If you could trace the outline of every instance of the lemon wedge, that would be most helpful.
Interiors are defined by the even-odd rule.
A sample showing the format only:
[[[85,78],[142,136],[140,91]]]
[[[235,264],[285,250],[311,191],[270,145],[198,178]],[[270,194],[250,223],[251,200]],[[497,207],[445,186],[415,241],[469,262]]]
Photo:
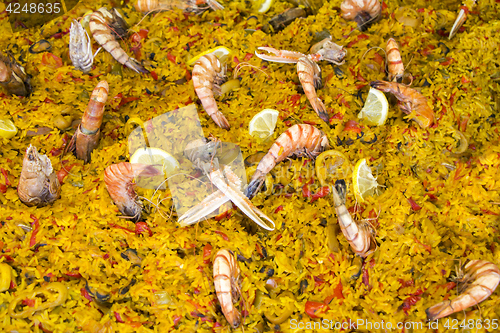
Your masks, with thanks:
[[[154,148],[140,148],[136,150],[130,159],[130,163],[137,163],[151,165],[157,167],[161,167],[164,175],[168,176],[172,175],[179,166],[178,161],[171,155],[165,151],[161,149],[152,147]]]
[[[17,134],[17,129],[13,122],[11,120],[5,119],[0,119],[0,137],[4,138],[9,139],[13,137]]]
[[[256,11],[260,13],[264,13],[268,11],[270,8],[273,2],[273,0],[254,0],[253,3],[253,7]]]
[[[368,166],[365,157],[356,163],[353,174],[353,185],[355,194],[358,199],[362,202],[364,202],[364,198],[368,196],[372,196],[375,192],[379,185],[376,180],[376,178],[372,175],[371,168]]]
[[[222,62],[224,62],[225,58],[227,58],[232,52],[231,50],[223,46],[218,46],[220,47],[213,48],[211,49],[198,54],[189,60],[185,63],[189,66],[190,66],[194,65],[202,56],[210,54],[213,54],[218,57],[218,59]]]
[[[358,115],[358,118],[363,119],[370,125],[374,125],[379,126],[383,125],[387,119],[388,115],[388,108],[389,108],[387,99],[385,95],[382,91],[372,88],[370,88],[365,104]]]
[[[249,131],[250,135],[261,140],[265,140],[271,136],[274,132],[276,125],[279,113],[277,110],[269,109],[264,109],[253,117],[249,125]]]
[[[333,178],[332,184],[338,179],[345,179],[350,176],[352,166],[350,162],[346,156],[342,152],[334,150],[329,150],[322,153],[316,158],[315,165],[315,170],[317,178],[320,182],[321,186],[327,186],[327,179],[330,174]]]

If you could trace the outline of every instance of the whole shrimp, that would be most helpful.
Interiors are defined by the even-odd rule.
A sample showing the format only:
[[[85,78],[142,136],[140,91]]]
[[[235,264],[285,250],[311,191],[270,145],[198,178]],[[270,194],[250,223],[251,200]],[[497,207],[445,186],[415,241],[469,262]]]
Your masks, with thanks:
[[[403,77],[404,73],[404,67],[398,45],[395,39],[390,38],[387,42],[386,49],[388,64],[388,80],[394,82],[401,81]]]
[[[91,14],[89,25],[90,30],[95,40],[119,62],[138,73],[150,73],[137,60],[127,55],[118,42],[117,42],[116,37],[122,37],[126,35],[126,24],[122,17],[114,7],[112,13],[103,7]]]
[[[250,199],[254,197],[264,182],[266,174],[270,172],[274,167],[278,163],[293,155],[300,156],[305,155],[313,158],[329,147],[328,137],[322,131],[308,124],[296,124],[281,134],[271,147],[266,155],[262,158],[245,191],[245,195]]]
[[[379,81],[371,81],[370,86],[379,90],[392,93],[399,101],[398,105],[404,113],[409,114],[415,111],[415,117],[412,119],[423,128],[427,128],[433,123],[434,117],[434,111],[428,106],[426,98],[416,90],[399,83],[377,80]]]
[[[138,164],[125,162],[110,165],[106,168],[104,174],[104,179],[108,193],[123,215],[131,216],[134,221],[139,221],[141,217],[142,204],[138,199],[134,189],[135,184],[133,182],[134,176],[139,175],[149,177],[160,175],[160,171],[151,165]]]
[[[69,52],[70,58],[75,68],[85,73],[90,72],[93,62],[95,55],[99,52],[100,48],[96,51],[96,53],[92,55],[92,45],[88,33],[78,21],[74,20],[71,24],[70,31]]]
[[[104,81],[99,82],[91,95],[89,103],[82,118],[82,122],[77,129],[71,140],[64,150],[64,154],[70,151],[76,151],[76,158],[83,159],[86,164],[90,161],[92,151],[97,147],[100,135],[100,127],[102,123],[104,110],[108,95],[109,87],[107,82],[103,80]]]
[[[312,107],[321,119],[327,123],[329,123],[329,116],[323,103],[316,93],[316,89],[320,89],[322,85],[321,74],[321,70],[319,66],[312,60],[310,56],[306,56],[299,59],[297,63],[297,70],[298,76],[305,94],[310,102]]]
[[[427,317],[429,321],[445,317],[453,313],[464,310],[481,302],[488,298],[496,289],[500,281],[500,270],[497,265],[485,260],[471,260],[462,267],[466,274],[459,280],[462,282],[459,286],[458,292],[459,296],[451,300],[444,301],[426,309]]]
[[[234,304],[238,301],[240,293],[240,270],[232,252],[221,248],[216,255],[213,264],[213,273],[215,290],[223,312],[226,319],[233,328],[237,328],[241,322],[241,313],[235,308]]]
[[[2,85],[8,94],[22,96],[27,96],[31,93],[32,89],[30,83],[30,77],[25,71],[23,67],[17,63],[14,57],[10,53],[7,57],[0,52],[0,85]]]
[[[34,206],[41,207],[52,203],[60,197],[60,190],[61,186],[55,173],[54,173],[50,159],[45,155],[39,154],[36,147],[29,145],[26,152],[17,189],[18,195],[21,201],[28,206]]]
[[[215,0],[137,0],[134,5],[135,9],[140,12],[147,13],[153,11],[160,11],[173,10],[174,8],[178,8],[185,12],[191,12],[196,14],[200,14],[210,7],[213,10],[221,10],[225,8]],[[201,7],[202,4],[206,4],[208,6]]]
[[[347,20],[354,20],[357,24],[359,30],[362,31],[366,30],[370,24],[374,22],[380,15],[382,9],[379,0],[344,0],[341,4],[341,10],[343,18]]]
[[[372,241],[372,235],[367,224],[365,223],[359,224],[354,221],[351,216],[345,205],[346,198],[345,197],[345,183],[343,182],[337,181],[332,191],[332,195],[339,224],[343,233],[350,245],[353,251],[358,255],[365,258],[376,250],[376,243]]]
[[[226,68],[215,55],[211,54],[203,56],[195,63],[192,74],[193,85],[197,95],[207,113],[215,122],[218,126],[229,131],[230,126],[227,120],[222,113],[218,109],[214,96],[214,94],[218,96],[221,94],[220,85],[226,81]]]

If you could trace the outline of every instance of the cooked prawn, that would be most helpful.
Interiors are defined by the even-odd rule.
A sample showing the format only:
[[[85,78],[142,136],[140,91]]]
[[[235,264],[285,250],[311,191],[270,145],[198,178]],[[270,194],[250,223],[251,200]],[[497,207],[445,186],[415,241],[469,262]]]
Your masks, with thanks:
[[[345,183],[342,187],[341,183],[336,183],[332,191],[332,195],[339,224],[343,233],[350,245],[353,251],[358,255],[365,258],[376,250],[376,243],[372,239],[372,235],[369,228],[369,225],[365,223],[355,223],[345,205]]]
[[[210,8],[213,10],[221,10],[225,8],[219,3],[215,0],[137,0],[134,5],[136,10],[143,13],[147,13],[153,11],[158,11],[173,10],[174,8],[178,8],[185,12],[192,12],[196,14],[200,14],[207,9]],[[201,7],[202,4],[206,4],[206,7]]]
[[[393,82],[397,82],[402,80],[404,73],[404,67],[398,45],[395,39],[390,38],[387,42],[386,49],[388,65],[388,80]]]
[[[141,217],[142,204],[138,199],[134,189],[133,179],[140,174],[141,176],[150,177],[159,175],[160,171],[152,165],[136,164],[125,162],[110,165],[106,168],[104,174],[104,179],[109,195],[122,213],[128,216],[131,216],[134,221],[139,221]]]
[[[227,120],[222,113],[218,109],[214,96],[215,95],[221,95],[220,86],[226,79],[226,68],[215,55],[211,54],[203,56],[195,63],[192,74],[193,85],[197,95],[207,113],[215,122],[218,126],[229,131],[230,126]]]
[[[308,124],[296,124],[281,134],[271,147],[266,155],[260,161],[255,172],[252,177],[244,195],[251,199],[258,191],[264,182],[266,174],[270,172],[274,167],[278,163],[293,155],[300,156],[304,155],[313,158],[329,147],[328,137],[322,131]]]
[[[359,30],[362,31],[366,30],[370,24],[376,20],[380,16],[382,8],[378,0],[344,0],[341,4],[341,10],[343,18],[347,20],[354,20],[357,24]]]
[[[450,29],[449,39],[450,39],[455,35],[466,20],[468,14],[476,5],[477,0],[466,0],[464,4],[464,6],[462,6],[456,19],[451,30]]]
[[[419,92],[402,84],[394,82],[388,82],[379,80],[377,81],[371,81],[370,86],[379,90],[392,93],[399,101],[398,105],[403,112],[407,114],[414,112],[415,117],[411,119],[415,121],[423,128],[427,128],[433,123],[434,117],[434,111],[428,106],[426,97]]]
[[[22,96],[27,96],[31,93],[30,76],[25,72],[24,67],[18,64],[12,54],[5,56],[0,51],[0,85],[2,85],[8,94]]]
[[[241,315],[234,305],[239,299],[240,293],[240,270],[232,252],[221,248],[216,255],[213,264],[213,270],[214,284],[217,296],[221,306],[222,311],[227,320],[233,328],[237,328],[241,322]]]
[[[485,260],[471,260],[462,267],[465,274],[460,280],[458,292],[459,296],[451,300],[444,301],[426,309],[427,317],[429,321],[445,317],[453,313],[464,310],[481,302],[488,298],[496,289],[500,281],[500,270],[497,265]]]
[[[330,36],[315,44],[310,48],[310,55],[312,60],[317,61],[324,60],[337,65],[341,65],[344,64],[346,55],[347,55],[347,50],[341,46],[333,42],[332,41],[332,37]]]
[[[34,206],[41,207],[52,203],[60,197],[60,190],[61,186],[53,169],[50,159],[45,155],[38,153],[37,148],[31,145],[30,144],[26,151],[17,190],[20,200],[28,206]]]
[[[72,21],[70,28],[69,54],[72,62],[76,69],[80,70],[84,73],[89,73],[92,67],[95,55],[99,52],[100,48],[99,48],[94,55],[92,52],[92,45],[88,33],[78,21],[74,20]]]
[[[309,55],[300,59],[297,64],[297,68],[298,76],[305,94],[310,102],[313,108],[320,118],[327,123],[329,123],[329,116],[323,103],[316,93],[316,89],[321,88],[322,84],[321,77],[321,69],[315,62],[314,63]]]
[[[112,13],[103,7],[91,14],[89,25],[90,30],[95,40],[119,62],[138,73],[150,73],[137,60],[127,55],[118,42],[117,42],[116,37],[123,37],[126,33],[126,24],[122,17],[114,7]]]
[[[91,95],[89,103],[83,115],[81,124],[80,124],[68,145],[67,145],[63,153],[76,150],[76,158],[83,159],[86,164],[90,161],[92,151],[97,147],[100,135],[100,127],[102,123],[103,116],[105,105],[108,95],[109,87],[107,82],[103,80],[104,81],[99,82]]]

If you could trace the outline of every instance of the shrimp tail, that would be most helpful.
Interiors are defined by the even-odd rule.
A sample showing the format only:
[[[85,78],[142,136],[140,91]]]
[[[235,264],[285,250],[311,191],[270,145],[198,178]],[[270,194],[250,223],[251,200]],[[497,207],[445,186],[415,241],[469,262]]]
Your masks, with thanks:
[[[217,112],[211,114],[211,117],[217,125],[223,129],[228,130],[230,129],[230,125],[228,121],[222,113],[223,112],[221,112],[217,110]]]
[[[329,123],[329,115],[327,111],[325,106],[319,97],[317,97],[313,100],[311,100],[311,104],[313,108],[320,118],[327,123]]]
[[[392,84],[393,83],[380,80],[378,80],[370,82],[370,86],[373,88],[386,92],[392,92],[393,88]]]
[[[444,317],[454,312],[455,312],[452,306],[451,305],[451,301],[448,300],[435,305],[426,309],[425,311],[427,316],[427,320],[430,321],[434,321],[435,319]],[[448,311],[444,311],[447,310],[448,308]]]
[[[135,59],[131,57],[125,62],[125,66],[126,66],[131,69],[138,73],[142,73],[146,74],[150,72]]]
[[[265,174],[258,170],[257,170],[254,175],[253,175],[251,180],[244,192],[245,196],[249,199],[252,199],[260,189],[264,183],[265,179]]]

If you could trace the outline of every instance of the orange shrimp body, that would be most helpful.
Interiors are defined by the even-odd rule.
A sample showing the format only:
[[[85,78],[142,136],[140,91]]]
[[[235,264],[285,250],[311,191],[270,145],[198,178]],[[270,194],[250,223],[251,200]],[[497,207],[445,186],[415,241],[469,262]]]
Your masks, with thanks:
[[[310,102],[313,108],[320,118],[324,121],[328,123],[329,121],[329,117],[325,107],[323,103],[316,93],[316,89],[320,89],[322,85],[321,78],[321,70],[319,66],[308,56],[299,59],[297,63],[297,70],[298,76],[305,94]]]
[[[341,4],[341,10],[343,18],[347,20],[353,20],[357,23],[359,30],[363,31],[367,29],[369,25],[379,17],[381,13],[381,6],[379,0],[344,0]]]
[[[398,105],[404,113],[409,114],[415,111],[415,117],[411,118],[424,129],[432,125],[434,118],[434,111],[428,106],[426,98],[416,90],[399,83],[378,80],[370,82],[370,86],[381,91],[392,93],[399,101]]]
[[[131,216],[134,221],[139,221],[141,217],[142,203],[138,200],[134,189],[135,183],[133,183],[134,177],[138,175],[149,177],[159,175],[160,173],[154,166],[141,164],[134,164],[126,162],[122,162],[120,163],[111,165],[106,168],[104,174],[104,179],[109,195],[117,206],[122,214],[129,216]]]
[[[76,157],[83,160],[87,164],[91,159],[91,153],[98,145],[100,134],[100,127],[102,123],[103,115],[106,101],[108,96],[109,86],[106,81],[100,81],[97,85],[92,94],[88,105],[82,118],[82,122],[77,129],[70,142],[65,149],[64,153],[71,151],[76,151]]]
[[[143,13],[147,13],[153,11],[161,11],[172,10],[177,7],[185,12],[192,12],[198,14],[202,13],[204,11],[209,7],[214,10],[221,10],[225,8],[215,0],[203,0],[199,1],[193,0],[137,0],[134,5],[136,10]],[[207,4],[208,7],[200,7],[199,4]]]
[[[0,85],[2,85],[8,94],[22,96],[28,96],[31,92],[30,77],[26,73],[23,67],[18,64],[12,55],[9,57],[4,56],[0,51]]]
[[[126,34],[126,24],[120,14],[115,10],[111,13],[104,7],[91,14],[89,25],[90,30],[95,40],[119,62],[138,73],[150,73],[137,60],[127,55],[115,38],[116,34],[120,37]]]
[[[230,251],[221,248],[216,255],[213,264],[213,273],[215,290],[223,312],[226,319],[233,328],[237,328],[241,322],[241,313],[235,308],[234,303],[238,302],[240,291],[239,281],[240,275],[240,270],[234,256]]]
[[[229,131],[230,126],[227,120],[222,113],[218,109],[217,104],[214,97],[214,93],[220,96],[220,85],[226,80],[226,68],[221,63],[219,59],[214,54],[210,54],[203,56],[195,63],[192,74],[193,85],[197,95],[207,113],[215,122],[218,126]]]
[[[388,77],[389,81],[397,82],[402,80],[404,73],[404,67],[399,49],[397,42],[393,38],[389,38],[387,42],[386,50],[388,63],[388,73],[389,71]]]
[[[34,206],[41,207],[52,203],[60,197],[60,190],[61,186],[55,173],[54,173],[50,159],[45,155],[39,154],[36,147],[30,145],[26,150],[19,182],[17,189],[18,195],[21,201],[28,206]]]
[[[266,174],[270,172],[276,164],[284,160],[288,157],[294,155],[298,156],[305,155],[313,158],[329,147],[328,137],[322,131],[308,124],[298,124],[291,127],[279,136],[273,144],[266,155],[262,159],[259,163],[256,170],[251,179],[245,193],[248,198],[252,198],[258,191],[264,182]]]
[[[426,309],[427,317],[429,321],[445,317],[453,313],[464,310],[481,302],[490,297],[497,287],[500,281],[500,269],[494,264],[488,261],[482,260],[472,260],[463,266],[465,274],[461,280],[464,284],[458,289],[459,296],[453,299],[442,302]]]

